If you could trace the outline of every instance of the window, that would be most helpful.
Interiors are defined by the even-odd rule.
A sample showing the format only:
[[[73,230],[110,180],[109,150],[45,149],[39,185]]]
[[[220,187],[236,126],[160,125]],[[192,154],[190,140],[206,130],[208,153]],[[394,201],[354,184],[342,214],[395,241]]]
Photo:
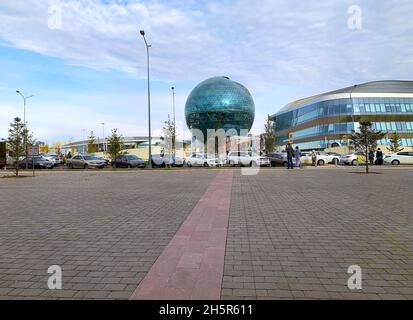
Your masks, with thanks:
[[[409,154],[409,152],[398,152],[397,155],[406,156],[410,155]]]

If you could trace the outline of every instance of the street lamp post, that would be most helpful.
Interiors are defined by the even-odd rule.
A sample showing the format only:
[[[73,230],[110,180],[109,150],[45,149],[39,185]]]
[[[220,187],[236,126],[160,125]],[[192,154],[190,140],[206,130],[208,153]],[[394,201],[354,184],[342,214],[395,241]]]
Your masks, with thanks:
[[[141,30],[140,33],[144,40],[146,48],[147,58],[147,88],[148,94],[147,92],[148,98],[148,128],[149,148],[149,154],[148,158],[149,164],[149,168],[152,168],[152,162],[151,141],[151,127],[150,98],[150,82],[149,61],[149,48],[152,46],[147,43],[144,30]]]
[[[352,111],[351,116],[353,125],[353,129],[355,129],[354,126],[355,126],[354,113],[354,104],[352,95],[354,90],[357,86],[357,84],[356,84],[351,88],[350,93],[350,98],[352,109]],[[347,147],[349,148],[350,140],[348,137]]]
[[[105,137],[105,123],[101,123],[103,132],[103,138],[102,145],[103,151],[106,151],[106,145],[105,140],[106,142]]]
[[[28,169],[28,162],[27,155],[28,157],[27,150],[27,139],[28,131],[27,133],[26,115],[26,101],[30,98],[34,96],[32,95],[28,96],[24,96],[19,90],[16,90],[16,94],[17,93],[22,97],[24,104],[24,120],[23,118],[24,126],[24,141],[25,153],[26,169]]]
[[[172,138],[173,140],[173,152],[174,156],[173,161],[175,164],[176,152],[176,127],[175,120],[176,122],[175,111],[175,88],[171,86],[173,98],[173,113],[174,133]]]

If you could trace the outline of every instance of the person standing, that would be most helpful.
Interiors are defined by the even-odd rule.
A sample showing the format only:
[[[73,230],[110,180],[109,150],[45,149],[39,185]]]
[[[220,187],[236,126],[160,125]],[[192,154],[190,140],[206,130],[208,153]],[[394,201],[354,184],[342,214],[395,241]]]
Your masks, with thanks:
[[[369,164],[372,165],[374,164],[374,150],[370,149],[369,152],[368,156],[369,158]]]
[[[315,151],[316,150],[312,150],[311,156],[312,160],[312,165],[315,167],[317,167],[317,155]]]
[[[294,152],[295,161],[295,165],[297,168],[301,168],[301,151],[297,145]]]
[[[383,163],[383,153],[380,148],[378,148],[376,154],[377,163],[378,165],[382,165]]]
[[[289,142],[286,147],[287,157],[287,163],[288,169],[293,169],[293,162],[292,160],[294,156],[294,150]]]

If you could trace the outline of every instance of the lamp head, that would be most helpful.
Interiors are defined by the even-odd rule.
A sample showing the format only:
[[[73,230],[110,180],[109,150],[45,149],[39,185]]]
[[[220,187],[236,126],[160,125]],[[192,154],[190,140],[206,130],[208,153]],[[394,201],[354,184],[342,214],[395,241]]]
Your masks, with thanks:
[[[140,34],[143,36],[145,36],[145,34],[144,30],[140,30]]]

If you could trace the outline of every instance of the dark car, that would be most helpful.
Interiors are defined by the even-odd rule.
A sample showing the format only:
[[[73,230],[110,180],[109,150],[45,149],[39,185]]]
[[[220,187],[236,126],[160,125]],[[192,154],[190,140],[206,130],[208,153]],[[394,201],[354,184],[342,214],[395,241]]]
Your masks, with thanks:
[[[54,163],[50,161],[45,158],[41,157],[27,157],[27,160],[28,168],[32,169],[34,164],[34,168],[37,169],[51,169],[54,167]],[[26,168],[26,158],[24,158],[24,159],[20,161],[19,166],[21,168]]]
[[[116,159],[115,161],[111,161],[111,165],[114,167],[121,168],[145,168],[146,164],[144,160],[134,155],[126,155]]]
[[[270,160],[271,166],[276,166],[278,165],[286,167],[287,165],[287,153],[285,152],[271,152],[273,153],[269,153],[267,156]]]

